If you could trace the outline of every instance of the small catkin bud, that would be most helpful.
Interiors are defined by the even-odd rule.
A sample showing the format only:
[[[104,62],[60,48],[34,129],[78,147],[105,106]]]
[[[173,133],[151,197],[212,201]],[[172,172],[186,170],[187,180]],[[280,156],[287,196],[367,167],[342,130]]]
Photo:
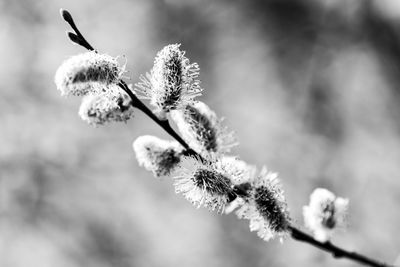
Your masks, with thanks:
[[[133,117],[133,108],[131,105],[131,101],[129,97],[126,93],[122,92],[120,88],[116,85],[110,85],[106,88],[100,89],[99,88],[95,89],[102,93],[86,95],[83,99],[79,110],[79,114],[82,119],[92,125],[102,125],[109,122],[114,121],[126,121]]]
[[[200,81],[197,79],[199,75],[199,68],[197,63],[190,63],[189,59],[185,56],[185,52],[179,49],[180,44],[173,44],[163,48],[156,56],[152,70],[144,76],[140,76],[141,82],[137,83],[135,89],[138,93],[140,97],[150,100],[151,105],[156,106],[156,113],[165,113],[171,110],[179,109],[192,101],[194,97],[201,95]]]
[[[158,177],[170,175],[178,166],[181,160],[181,153],[183,149],[181,145],[174,141],[168,141],[160,139],[154,136],[147,135],[145,136],[141,136],[136,139],[133,144],[133,148],[135,152],[139,165],[144,167],[147,171],[152,171],[155,177]]]
[[[61,16],[66,22],[70,23],[74,22],[73,21],[71,14],[66,10],[61,8],[59,11]]]
[[[198,208],[202,206],[209,208],[211,210],[215,210],[218,212],[223,212],[225,207],[229,202],[233,186],[232,182],[233,176],[240,175],[239,173],[233,172],[219,160],[214,160],[204,163],[193,158],[187,157],[182,165],[182,167],[174,178],[175,189],[176,193],[182,193],[187,200],[194,204]]]
[[[264,240],[267,241],[278,236],[281,239],[287,235],[290,219],[285,198],[277,177],[277,174],[268,172],[266,168],[264,167],[258,176],[257,175],[251,183],[252,189],[248,197],[244,199],[244,203],[242,205],[236,212],[238,217],[250,220],[250,231],[257,231],[258,236]]]
[[[99,54],[93,51],[88,52],[71,57],[62,63],[62,64],[58,69],[55,76],[55,84],[63,96],[67,96],[71,95],[80,96],[93,92],[100,87],[99,85],[108,85],[117,83],[124,71],[124,67],[120,67],[116,59],[108,55],[103,54]]]
[[[233,176],[234,179],[232,181],[233,184],[238,185],[251,182],[251,180],[255,177],[257,170],[255,166],[248,164],[244,161],[237,158],[239,157],[222,155],[220,159],[221,162],[226,166],[233,172],[237,174],[238,175]]]
[[[344,198],[336,197],[333,193],[326,189],[320,188],[316,188],[310,196],[310,201],[309,205],[303,207],[303,215],[305,224],[313,233],[316,240],[323,242],[328,241],[336,228],[344,228],[347,214],[349,200]]]
[[[177,125],[180,132],[185,141],[196,151],[203,154],[212,152],[221,153],[229,152],[231,148],[237,144],[235,137],[233,132],[229,132],[222,124],[222,120],[218,119],[215,113],[204,103],[199,101],[188,105],[183,110],[175,110],[171,112],[171,117]]]

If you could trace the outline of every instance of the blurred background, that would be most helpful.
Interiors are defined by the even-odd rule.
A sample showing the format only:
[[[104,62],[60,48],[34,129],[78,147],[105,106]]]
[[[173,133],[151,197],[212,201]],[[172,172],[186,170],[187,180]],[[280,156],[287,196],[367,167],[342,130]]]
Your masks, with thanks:
[[[225,118],[228,126],[236,131],[240,146],[232,151],[248,162],[266,166],[280,174],[293,220],[302,227],[302,209],[314,188],[325,187],[337,194],[350,199],[349,230],[337,234],[332,241],[342,246],[393,263],[400,254],[399,224],[400,220],[400,0],[258,0],[248,1],[152,0],[119,1],[0,0],[0,267],[39,266],[43,267],[220,266],[358,266],[348,260],[334,260],[330,255],[292,240],[264,242],[248,230],[248,222],[236,219],[234,215],[220,216],[203,209],[195,209],[179,195],[175,195],[170,179],[157,180],[138,165],[130,144],[139,136],[149,134],[169,138],[140,112],[126,124],[112,124],[96,129],[86,124],[77,116],[80,98],[62,98],[53,83],[54,73],[63,60],[85,50],[68,42],[64,32],[70,28],[59,16],[59,8],[67,8],[90,43],[102,52],[126,56],[131,83],[138,82],[138,76],[151,68],[156,52],[167,44],[181,43],[191,61],[200,63],[204,94],[200,99]]]

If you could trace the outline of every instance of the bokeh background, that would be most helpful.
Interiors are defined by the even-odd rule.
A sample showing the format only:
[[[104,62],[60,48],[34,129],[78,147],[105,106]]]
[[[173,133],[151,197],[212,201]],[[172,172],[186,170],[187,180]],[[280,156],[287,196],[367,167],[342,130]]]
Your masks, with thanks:
[[[169,43],[180,43],[190,59],[200,64],[202,84],[205,90],[201,99],[226,120],[227,125],[236,131],[240,146],[232,152],[250,163],[267,166],[280,174],[292,216],[298,225],[302,225],[302,207],[315,187],[325,187],[341,196],[349,198],[351,204],[348,230],[333,237],[336,244],[393,263],[400,254],[399,226],[400,220],[400,2],[396,0],[263,0],[244,1],[155,0],[116,1],[0,0],[0,267],[41,267],[222,266],[357,266],[348,260],[334,260],[330,255],[292,240],[265,242],[249,231],[247,222],[238,220],[233,215],[223,216],[193,207],[179,195],[175,195],[170,179],[157,180],[138,166],[130,144],[139,136],[149,134],[169,138],[139,111],[129,123],[94,128],[81,121],[77,114],[80,98],[61,98],[53,82],[54,73],[63,60],[84,50],[68,42],[64,31],[70,29],[59,16],[59,7],[68,9],[87,38],[96,48],[113,56],[125,55],[132,84],[138,81],[138,76],[151,68],[156,52]]]

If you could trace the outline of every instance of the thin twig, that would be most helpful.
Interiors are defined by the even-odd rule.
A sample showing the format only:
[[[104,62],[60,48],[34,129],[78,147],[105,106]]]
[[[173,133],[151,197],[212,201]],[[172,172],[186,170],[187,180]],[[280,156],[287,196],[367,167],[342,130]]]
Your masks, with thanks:
[[[311,236],[296,228],[292,226],[289,226],[290,233],[292,238],[298,241],[306,243],[325,251],[331,254],[335,258],[346,258],[357,262],[363,264],[376,267],[389,267],[393,266],[367,257],[363,255],[353,252],[347,251],[341,248],[334,245],[330,241],[323,243],[316,240]]]
[[[68,36],[71,40],[72,41],[86,48],[87,49],[92,51],[95,50],[86,40],[77,27],[74,21],[72,16],[67,10],[61,9],[60,8],[60,13],[62,17],[71,27],[71,28],[75,31],[76,35],[72,35],[68,33]]]
[[[135,94],[131,91],[125,82],[121,80],[119,84],[118,85],[128,94],[132,101],[132,106],[137,108],[147,115],[149,117],[155,122],[170,135],[184,147],[186,151],[185,152],[186,155],[195,155],[201,157],[198,153],[191,149],[187,143],[178,135],[170,125],[168,120],[162,120],[157,117]]]

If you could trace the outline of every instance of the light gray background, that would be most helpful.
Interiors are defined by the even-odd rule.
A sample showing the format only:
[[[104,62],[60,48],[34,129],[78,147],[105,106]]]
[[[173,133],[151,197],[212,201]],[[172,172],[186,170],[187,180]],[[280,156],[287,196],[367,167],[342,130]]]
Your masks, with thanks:
[[[204,94],[200,99],[226,119],[227,125],[236,131],[240,146],[233,151],[249,162],[279,172],[293,219],[301,225],[302,207],[315,187],[325,187],[339,195],[350,199],[349,230],[334,237],[335,243],[393,263],[400,252],[399,228],[400,174],[400,94],[399,87],[400,67],[399,5],[397,0],[353,1],[290,0],[261,1],[188,1],[180,0],[158,1],[100,1],[0,0],[0,265],[4,267],[42,267],[215,266],[357,266],[346,260],[338,261],[311,247],[290,240],[265,242],[249,231],[247,221],[240,221],[233,216],[222,216],[194,208],[180,196],[174,194],[170,179],[159,181],[138,166],[130,144],[137,137],[146,133],[168,138],[160,129],[139,112],[129,123],[93,128],[81,121],[77,114],[80,102],[78,98],[61,98],[53,82],[54,73],[63,60],[85,50],[68,42],[64,32],[70,28],[59,18],[59,7],[70,10],[83,33],[96,48],[113,56],[125,55],[132,84],[138,82],[138,75],[150,69],[156,52],[169,43],[180,43],[190,59],[200,64]]]

